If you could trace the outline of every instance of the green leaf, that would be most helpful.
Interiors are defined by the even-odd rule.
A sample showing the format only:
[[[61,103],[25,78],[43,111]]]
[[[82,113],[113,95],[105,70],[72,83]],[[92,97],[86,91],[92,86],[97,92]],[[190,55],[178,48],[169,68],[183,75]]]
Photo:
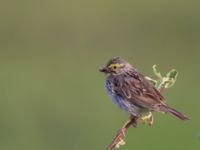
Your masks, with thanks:
[[[157,81],[147,76],[145,78],[151,82],[154,84],[152,85],[156,85]]]
[[[155,85],[156,89],[160,90],[162,87],[167,88],[168,88],[172,87],[175,83],[177,79],[178,73],[175,69],[173,69],[170,71],[163,77],[159,71],[157,70],[157,66],[155,65],[153,65],[153,71],[155,75],[155,76],[159,79],[155,80],[149,77],[144,77]]]
[[[163,78],[160,72],[158,72],[156,68],[157,68],[157,65],[153,65],[153,71],[156,76],[160,79],[162,79]]]
[[[172,78],[176,80],[177,76],[178,76],[178,72],[174,69],[173,69],[169,72],[168,72],[166,76],[170,78]]]
[[[166,76],[167,80],[166,85],[165,83],[165,88],[169,88],[173,86],[175,83],[177,79],[178,73],[175,69],[173,69],[169,72],[168,72]]]

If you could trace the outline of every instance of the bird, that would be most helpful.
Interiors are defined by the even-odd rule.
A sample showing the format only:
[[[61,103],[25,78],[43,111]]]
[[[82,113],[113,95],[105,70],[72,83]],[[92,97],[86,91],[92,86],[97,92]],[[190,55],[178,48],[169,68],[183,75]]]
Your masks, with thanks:
[[[174,116],[183,121],[190,119],[185,115],[173,108],[172,108],[166,104],[166,100],[150,81],[146,79],[144,75],[143,75],[127,61],[119,57],[114,57],[109,60],[105,66],[99,69],[100,72],[104,73],[106,77],[105,82],[105,89],[110,98],[118,107],[127,112],[132,116],[138,118],[142,116],[144,112],[154,112],[152,111],[163,113],[170,114]]]

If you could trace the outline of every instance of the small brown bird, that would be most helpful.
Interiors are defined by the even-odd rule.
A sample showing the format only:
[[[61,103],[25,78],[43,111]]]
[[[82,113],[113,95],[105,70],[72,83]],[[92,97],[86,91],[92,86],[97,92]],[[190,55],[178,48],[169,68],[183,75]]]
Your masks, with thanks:
[[[168,106],[165,102],[164,98],[151,82],[149,81],[126,61],[118,57],[113,57],[115,58],[110,59],[105,67],[101,68],[100,71],[106,74],[105,88],[108,94],[114,103],[116,104],[122,109],[130,113],[132,115],[130,116],[138,117],[142,115],[142,113],[147,112],[155,111],[163,113],[168,113],[173,115],[181,120],[188,120],[188,117],[184,115],[176,110]]]

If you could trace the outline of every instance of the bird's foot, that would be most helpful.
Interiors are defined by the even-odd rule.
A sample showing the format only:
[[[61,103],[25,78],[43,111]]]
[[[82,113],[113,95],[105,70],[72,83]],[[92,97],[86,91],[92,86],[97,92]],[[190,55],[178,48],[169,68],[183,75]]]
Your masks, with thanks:
[[[148,113],[148,114],[141,117],[141,119],[143,123],[148,125],[151,126],[153,125],[153,116],[151,112]]]

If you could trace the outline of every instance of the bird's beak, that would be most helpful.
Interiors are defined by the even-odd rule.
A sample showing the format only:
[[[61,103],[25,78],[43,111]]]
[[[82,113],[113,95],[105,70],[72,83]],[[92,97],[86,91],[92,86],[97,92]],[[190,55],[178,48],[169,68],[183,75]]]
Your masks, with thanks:
[[[100,72],[107,73],[108,71],[109,70],[105,67],[103,67],[99,69]]]

